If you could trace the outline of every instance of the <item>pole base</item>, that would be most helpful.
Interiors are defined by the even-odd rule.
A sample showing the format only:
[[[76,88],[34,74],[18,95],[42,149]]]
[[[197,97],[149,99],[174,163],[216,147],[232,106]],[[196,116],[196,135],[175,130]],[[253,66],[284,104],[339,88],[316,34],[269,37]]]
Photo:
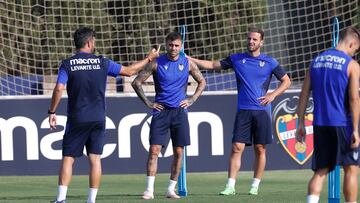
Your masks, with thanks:
[[[340,203],[340,198],[328,198],[328,203]]]
[[[182,197],[188,196],[187,195],[187,191],[178,191],[178,195]]]

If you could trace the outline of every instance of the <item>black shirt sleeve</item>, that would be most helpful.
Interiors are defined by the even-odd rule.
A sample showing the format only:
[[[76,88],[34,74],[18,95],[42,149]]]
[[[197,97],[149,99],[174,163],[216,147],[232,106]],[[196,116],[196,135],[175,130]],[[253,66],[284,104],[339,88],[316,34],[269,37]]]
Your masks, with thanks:
[[[278,80],[280,80],[286,73],[284,69],[279,65],[274,69],[273,69],[272,73],[275,75]]]
[[[233,64],[231,60],[230,56],[226,58],[221,60],[220,63],[222,67],[222,69],[226,69],[224,70],[228,69],[233,68]]]

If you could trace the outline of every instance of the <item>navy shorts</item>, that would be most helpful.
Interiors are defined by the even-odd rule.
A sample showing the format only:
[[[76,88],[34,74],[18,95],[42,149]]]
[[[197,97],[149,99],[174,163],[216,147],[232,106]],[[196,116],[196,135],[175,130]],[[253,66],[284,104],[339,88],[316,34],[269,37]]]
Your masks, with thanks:
[[[271,116],[269,112],[265,110],[241,110],[237,112],[235,121],[234,125],[233,136],[232,142],[244,143],[248,146],[255,144],[263,144],[263,145],[272,143],[273,139],[272,133]]]
[[[62,152],[63,156],[79,157],[83,155],[83,150],[85,145],[88,154],[97,154],[101,155],[103,151],[104,140],[105,138],[105,122],[100,120],[99,122],[95,122],[73,123],[67,123],[63,140],[62,147]]]
[[[188,118],[188,114],[186,109],[180,107],[178,108],[166,108],[158,112],[153,113],[153,116],[151,121],[150,130],[150,145],[159,145],[166,146],[169,140],[168,134],[170,130],[170,136],[172,141],[172,145],[176,147],[180,147],[190,145],[190,135]]]
[[[312,160],[312,170],[315,171],[321,169],[328,168],[330,171],[334,169],[336,165],[360,165],[359,152],[360,147],[355,149],[351,149],[351,135],[352,131],[351,127],[344,127],[322,126],[314,126],[314,150]]]

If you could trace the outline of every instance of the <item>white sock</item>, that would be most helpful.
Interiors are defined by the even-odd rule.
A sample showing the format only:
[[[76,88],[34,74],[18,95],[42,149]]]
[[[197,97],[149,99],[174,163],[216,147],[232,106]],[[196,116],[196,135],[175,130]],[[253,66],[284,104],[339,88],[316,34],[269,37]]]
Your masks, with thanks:
[[[251,186],[253,187],[257,187],[258,188],[261,181],[260,179],[254,178],[253,177],[253,181]]]
[[[235,184],[236,180],[232,178],[228,178],[227,187],[234,188],[235,186]]]
[[[174,192],[175,191],[175,187],[177,183],[178,182],[170,179],[169,182],[168,188],[168,192]]]
[[[58,189],[57,201],[61,201],[66,199],[67,192],[68,186],[60,185],[59,184]]]
[[[98,188],[89,188],[88,191],[88,198],[87,203],[95,203],[96,198],[98,190]]]
[[[150,192],[153,192],[154,190],[155,176],[147,176],[147,185],[146,190]]]
[[[318,203],[319,199],[319,196],[315,195],[308,195],[307,198],[307,203]]]

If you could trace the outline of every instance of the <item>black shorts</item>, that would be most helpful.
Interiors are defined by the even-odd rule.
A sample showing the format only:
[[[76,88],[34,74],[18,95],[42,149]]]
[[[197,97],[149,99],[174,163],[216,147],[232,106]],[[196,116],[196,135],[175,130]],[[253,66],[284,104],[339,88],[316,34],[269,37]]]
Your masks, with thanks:
[[[84,145],[86,148],[87,154],[97,154],[101,155],[103,151],[103,148],[105,136],[105,121],[99,121],[97,122],[73,123],[67,123],[66,126],[64,138],[63,137],[62,152],[63,156],[79,157],[83,155]]]
[[[329,172],[334,169],[336,165],[360,165],[359,152],[360,147],[355,149],[351,149],[351,135],[352,131],[351,127],[344,127],[322,126],[314,126],[314,151],[312,159],[312,170],[315,171],[319,169],[329,168]]]
[[[154,113],[151,121],[150,130],[150,145],[159,145],[166,146],[168,140],[168,136],[169,130],[173,146],[178,147],[190,145],[190,134],[188,118],[187,110],[183,108],[179,107],[180,108],[166,108],[158,112]]]
[[[237,112],[235,121],[234,126],[232,143],[236,143],[234,142],[244,143],[248,146],[255,144],[269,144],[273,142],[272,130],[271,119],[271,115],[268,111],[264,110],[241,110]]]

